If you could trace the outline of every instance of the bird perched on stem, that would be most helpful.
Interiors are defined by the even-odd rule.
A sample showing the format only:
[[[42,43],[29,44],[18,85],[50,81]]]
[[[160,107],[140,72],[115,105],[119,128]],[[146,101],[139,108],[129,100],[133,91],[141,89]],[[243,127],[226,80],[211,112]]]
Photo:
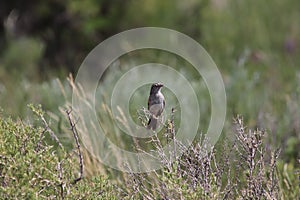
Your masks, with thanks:
[[[149,120],[147,128],[149,129],[156,130],[158,125],[158,119],[164,110],[165,106],[165,99],[162,93],[161,94],[161,89],[163,86],[163,84],[161,83],[154,83],[151,87],[150,94],[148,100],[148,109],[151,115]]]

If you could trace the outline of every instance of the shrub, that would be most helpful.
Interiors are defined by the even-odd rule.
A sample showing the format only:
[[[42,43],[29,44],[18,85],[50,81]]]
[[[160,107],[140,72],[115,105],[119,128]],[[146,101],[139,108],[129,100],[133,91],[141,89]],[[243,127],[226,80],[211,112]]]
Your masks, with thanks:
[[[228,141],[224,143],[223,149],[211,149],[211,151],[205,149],[205,141],[203,141],[204,147],[198,143],[185,150],[184,154],[173,162],[164,154],[160,155],[165,167],[161,170],[154,173],[147,173],[139,174],[129,173],[126,178],[126,193],[125,197],[129,199],[138,199],[144,197],[148,199],[299,199],[299,183],[296,179],[295,173],[295,169],[288,169],[286,165],[284,170],[280,167],[278,168],[277,160],[280,152],[278,149],[270,153],[264,141],[265,130],[252,130],[245,128],[242,117],[238,117],[233,121],[236,128],[235,133],[235,140],[231,146]],[[183,146],[177,141],[178,148],[187,148]],[[161,148],[161,145],[157,143],[156,148]],[[153,142],[159,142],[156,138]]]
[[[67,152],[63,147],[54,148],[46,143],[44,139],[46,133],[51,132],[49,126],[41,127],[34,127],[21,120],[14,121],[9,118],[2,118],[0,115],[0,188],[1,198],[8,199],[47,199],[68,198],[72,199],[87,198],[113,198],[112,193],[112,186],[108,184],[106,180],[99,176],[92,179],[84,178],[79,182],[75,172],[78,171],[78,160],[76,154]],[[35,113],[39,115],[43,120],[43,112],[38,108],[33,108]]]

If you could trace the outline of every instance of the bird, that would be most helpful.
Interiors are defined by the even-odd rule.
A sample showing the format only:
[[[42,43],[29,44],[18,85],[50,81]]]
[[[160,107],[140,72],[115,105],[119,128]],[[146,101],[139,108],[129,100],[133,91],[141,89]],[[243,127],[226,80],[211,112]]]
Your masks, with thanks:
[[[162,89],[163,85],[162,83],[153,83],[151,87],[150,94],[148,100],[148,109],[151,115],[149,120],[148,122],[147,129],[155,130],[157,129],[158,121],[158,117],[163,113],[165,106],[165,100],[164,96],[161,92],[161,87]]]

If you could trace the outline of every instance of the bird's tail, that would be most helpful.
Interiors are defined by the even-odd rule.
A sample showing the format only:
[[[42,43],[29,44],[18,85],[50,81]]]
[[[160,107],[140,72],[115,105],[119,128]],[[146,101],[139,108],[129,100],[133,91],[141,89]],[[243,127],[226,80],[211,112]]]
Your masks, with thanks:
[[[150,120],[149,118],[147,129],[156,130],[157,128],[158,120],[159,119],[153,116],[151,116]]]

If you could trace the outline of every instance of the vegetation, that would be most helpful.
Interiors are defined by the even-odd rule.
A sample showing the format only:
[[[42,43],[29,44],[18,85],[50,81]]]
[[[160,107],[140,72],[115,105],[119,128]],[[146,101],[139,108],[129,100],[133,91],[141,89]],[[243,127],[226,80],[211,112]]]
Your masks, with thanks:
[[[106,179],[99,175],[90,179],[79,180],[76,171],[79,171],[77,163],[77,153],[72,151],[68,152],[61,146],[61,148],[55,148],[45,142],[46,134],[50,133],[50,135],[55,137],[44,118],[44,114],[42,110],[31,106],[33,110],[39,118],[44,123],[44,127],[35,127],[21,120],[13,121],[12,119],[0,117],[0,159],[0,178],[1,186],[0,188],[1,198],[6,199],[53,199],[62,198],[72,199],[101,197],[103,199],[114,199],[113,189],[112,185],[108,184]]]
[[[299,180],[300,172],[286,164],[278,163],[279,149],[269,152],[264,140],[266,132],[261,130],[248,130],[243,123],[243,119],[239,116],[234,120],[235,129],[235,139],[233,143],[225,142],[221,149],[212,149],[205,153],[198,142],[186,149],[184,154],[173,161],[163,153],[159,155],[165,167],[158,171],[146,173],[134,173],[118,172],[123,178],[115,183],[99,175],[95,175],[95,171],[92,173],[93,177],[83,177],[83,173],[87,175],[95,164],[91,157],[86,158],[85,163],[88,169],[84,172],[82,164],[83,154],[79,144],[75,144],[80,149],[67,152],[62,145],[56,149],[44,141],[47,133],[60,144],[54,133],[49,127],[42,110],[38,107],[30,106],[44,125],[43,127],[34,127],[20,120],[16,121],[9,119],[0,118],[1,144],[1,160],[0,164],[1,174],[0,178],[1,184],[0,190],[3,199],[27,198],[58,199],[90,198],[109,199],[166,199],[254,199],[299,199]],[[75,124],[67,111],[68,117],[75,140],[77,141]],[[156,137],[152,137],[152,141],[157,151],[162,147],[161,141]],[[174,139],[178,148],[186,148],[180,142]],[[77,170],[80,175],[75,175]]]
[[[249,1],[190,0],[185,2],[169,0],[123,1],[98,0],[80,1],[56,1],[48,0],[36,2],[14,1],[1,1],[0,7],[0,106],[3,110],[0,115],[0,196],[5,199],[31,198],[52,199],[57,198],[76,199],[80,198],[121,199],[300,199],[300,103],[299,37],[300,29],[300,2],[295,0]],[[71,110],[71,95],[75,88],[70,72],[75,74],[84,58],[92,48],[105,39],[121,31],[142,26],[158,26],[170,28],[183,32],[202,44],[216,63],[224,79],[227,97],[227,116],[222,135],[215,147],[204,158],[197,145],[205,144],[200,133],[205,133],[210,119],[210,97],[204,81],[194,73],[189,63],[178,57],[166,52],[150,50],[133,52],[120,58],[110,66],[97,92],[97,97],[104,98],[103,102],[97,102],[96,108],[111,140],[129,150],[137,150],[132,138],[111,126],[109,97],[117,80],[132,66],[149,62],[158,62],[174,67],[187,77],[196,92],[200,103],[201,117],[199,133],[193,145],[180,157],[173,162],[163,154],[160,155],[165,168],[155,172],[140,174],[118,172],[103,165],[90,154],[76,139],[76,121],[81,115]],[[130,103],[130,111],[133,119],[140,124],[141,109],[146,106],[149,86],[144,85],[135,92]],[[174,127],[169,125],[172,121],[170,110],[166,110],[167,122],[158,139],[150,137],[151,147],[148,141],[142,141],[146,150],[153,148],[159,149],[164,142],[171,126],[176,133],[180,108],[176,107]],[[164,92],[169,108],[178,104],[173,92],[166,89]],[[43,109],[32,106],[28,109],[27,104],[41,104]],[[177,141],[178,148],[183,146]]]

